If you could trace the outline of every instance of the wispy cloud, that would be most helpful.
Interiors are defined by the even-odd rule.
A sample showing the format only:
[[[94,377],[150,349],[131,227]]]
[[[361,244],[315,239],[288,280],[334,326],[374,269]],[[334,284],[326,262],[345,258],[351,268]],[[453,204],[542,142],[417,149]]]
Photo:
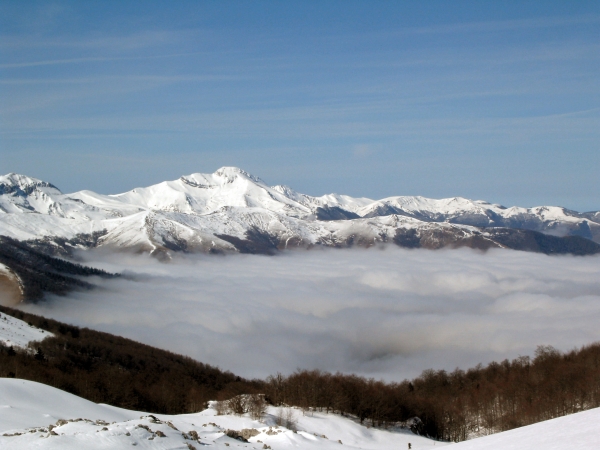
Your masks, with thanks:
[[[34,67],[55,65],[78,64],[102,62],[147,60],[188,57],[201,55],[205,55],[209,52],[197,52],[177,53],[156,55],[138,56],[132,56],[120,57],[116,56],[110,57],[86,57],[63,59],[44,60],[24,62],[8,63],[0,64],[0,69],[8,69]]]
[[[600,257],[557,257],[501,250],[484,253],[467,250],[437,251],[410,251],[390,247],[386,249],[295,252],[281,256],[181,257],[166,265],[141,256],[122,255],[103,260],[100,256],[85,255],[102,268],[130,271],[138,281],[121,280],[102,283],[103,290],[51,299],[48,303],[26,306],[28,310],[85,326],[110,332],[186,354],[247,376],[263,376],[280,371],[289,373],[299,367],[351,372],[397,380],[418,375],[423,368],[451,369],[532,353],[537,345],[548,344],[566,350],[600,339],[600,283],[596,275],[600,267]]]
[[[404,28],[396,32],[400,34],[442,34],[455,33],[488,32],[534,29],[560,27],[569,27],[590,24],[600,24],[600,16],[596,15],[580,15],[582,16],[558,17],[542,17],[527,19],[467,22],[451,24],[431,26],[409,27]]]
[[[213,74],[208,74],[204,75],[176,75],[172,76],[164,75],[137,75],[109,76],[86,77],[72,78],[64,78],[26,79],[20,78],[0,80],[0,84],[13,85],[74,84],[92,84],[116,82],[130,82],[135,83],[139,82],[162,83],[190,82],[227,81],[237,81],[247,79],[250,77],[239,75]]]
[[[205,137],[215,137],[256,138],[267,135],[271,139],[283,139],[300,138],[306,139],[369,138],[401,138],[406,141],[441,142],[445,139],[483,139],[487,142],[493,142],[501,137],[503,143],[544,140],[553,135],[563,139],[593,139],[599,133],[594,126],[597,122],[597,109],[569,113],[515,117],[414,119],[398,117],[394,112],[397,105],[392,102],[369,102],[354,105],[330,106],[231,109],[183,114],[129,113],[125,114],[95,115],[88,117],[67,117],[30,119],[24,122],[5,111],[2,134],[29,139],[34,135],[51,137],[54,133],[135,133],[159,132],[180,133],[201,133]],[[106,86],[106,92],[113,94],[120,91],[141,90],[151,86],[134,83],[130,86]],[[364,120],[370,109],[375,114],[391,113],[387,117]],[[73,100],[82,101],[80,97],[74,95]]]
[[[148,48],[156,48],[162,45],[173,45],[181,42],[192,34],[196,35],[202,32],[198,30],[181,30],[177,31],[165,30],[147,31],[143,30],[138,32],[128,34],[122,33],[118,35],[106,34],[95,36],[61,36],[55,34],[51,37],[36,35],[23,37],[19,36],[4,35],[0,45],[0,49],[5,50],[42,49],[76,49],[90,51],[126,52]]]

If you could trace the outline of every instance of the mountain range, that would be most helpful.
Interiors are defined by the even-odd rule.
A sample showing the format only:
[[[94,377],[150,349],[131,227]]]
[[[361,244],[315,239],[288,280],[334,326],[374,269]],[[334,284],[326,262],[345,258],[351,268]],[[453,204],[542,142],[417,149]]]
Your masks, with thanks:
[[[405,247],[441,248],[465,246],[479,248],[503,247],[548,253],[592,254],[600,251],[600,211],[581,213],[560,207],[542,206],[532,208],[510,207],[457,197],[437,200],[421,197],[390,197],[378,200],[334,194],[315,197],[297,192],[287,186],[269,186],[258,178],[236,167],[224,167],[211,174],[196,173],[117,195],[103,195],[87,190],[65,194],[48,182],[12,173],[0,177],[0,234],[21,241],[28,241],[47,252],[60,254],[76,248],[104,247],[148,252],[164,256],[174,251],[203,252],[275,253],[279,250],[292,248],[368,246],[389,242]]]
[[[269,186],[259,178],[235,167],[224,167],[211,174],[196,173],[117,195],[103,195],[87,190],[65,194],[49,182],[13,173],[0,177],[0,235],[28,243],[46,253],[65,254],[73,250],[99,247],[147,252],[165,257],[174,252],[232,252],[273,254],[280,250],[292,248],[370,246],[389,242],[403,247],[432,249],[464,246],[483,249],[500,247],[548,253],[594,254],[600,251],[600,211],[581,213],[560,207],[544,206],[530,208],[510,207],[457,197],[436,200],[417,196],[397,196],[376,200],[333,194],[315,197],[299,193],[286,186]]]

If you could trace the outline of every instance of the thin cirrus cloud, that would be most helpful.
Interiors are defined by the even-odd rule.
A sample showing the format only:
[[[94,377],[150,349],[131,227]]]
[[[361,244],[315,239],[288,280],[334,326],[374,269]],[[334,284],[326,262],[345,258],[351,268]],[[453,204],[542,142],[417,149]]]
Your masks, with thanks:
[[[80,64],[93,62],[110,62],[122,60],[151,59],[184,56],[182,55],[159,55],[157,56],[131,57],[94,57],[76,58],[64,59],[44,60],[24,62],[0,64],[0,69],[10,69],[43,66],[69,64]]]
[[[197,52],[190,52],[154,55],[136,56],[119,56],[105,57],[101,56],[95,57],[86,57],[62,59],[41,60],[24,62],[0,64],[0,69],[15,69],[42,66],[57,65],[79,64],[92,63],[98,63],[120,61],[126,61],[147,60],[173,58],[184,58],[201,55],[206,55],[208,52],[201,51]]]
[[[423,27],[410,27],[401,31],[401,33],[413,34],[433,34],[483,32],[491,32],[515,30],[529,30],[533,29],[571,26],[575,26],[600,23],[600,16],[596,15],[580,15],[582,16],[560,17],[544,17],[532,19],[501,20],[497,21],[476,21],[454,24]]]
[[[157,31],[142,31],[131,33],[121,33],[117,36],[99,35],[95,37],[87,36],[77,39],[67,36],[47,36],[43,39],[37,34],[26,35],[12,35],[5,32],[0,48],[4,50],[41,49],[77,49],[122,52],[138,50],[159,45],[178,44],[193,34],[205,33],[200,30],[186,31],[159,30]]]
[[[450,370],[533,353],[537,345],[553,345],[565,351],[600,339],[597,323],[600,319],[600,257],[551,257],[530,253],[499,250],[483,253],[470,250],[436,251],[387,249],[294,252],[273,257],[255,256],[179,256],[167,265],[143,256],[110,257],[94,254],[88,262],[109,270],[125,271],[130,277],[103,283],[102,289],[50,300],[24,309],[71,323],[110,332],[187,355],[247,377],[263,377],[280,371],[287,374],[299,368],[339,371],[396,380],[413,377],[428,368]]]
[[[243,138],[258,138],[267,131],[271,137],[286,138],[324,139],[332,136],[362,138],[366,136],[377,137],[400,137],[423,143],[440,141],[448,137],[471,139],[474,135],[493,144],[495,139],[501,137],[506,141],[516,144],[554,135],[560,138],[566,133],[572,141],[592,136],[598,137],[598,131],[591,131],[591,125],[597,122],[597,108],[559,114],[509,118],[474,118],[467,120],[450,119],[404,120],[400,125],[393,120],[382,120],[378,123],[359,123],[360,104],[346,107],[304,107],[290,108],[286,107],[258,109],[251,111],[237,108],[213,113],[207,112],[188,114],[129,114],[88,117],[62,117],[54,118],[44,117],[24,123],[17,118],[6,117],[5,124],[11,127],[7,134],[21,135],[27,139],[32,138],[26,133],[86,130],[111,132],[118,131],[144,132],[154,130],[177,132],[202,131],[205,136],[229,136]],[[106,90],[114,94],[127,88],[106,85]],[[131,89],[144,90],[144,84],[132,84]],[[12,109],[7,107],[3,112],[8,114]],[[50,101],[62,101],[51,96]],[[148,79],[147,83],[162,82]],[[98,90],[89,95],[98,95]],[[26,108],[27,104],[18,107]]]

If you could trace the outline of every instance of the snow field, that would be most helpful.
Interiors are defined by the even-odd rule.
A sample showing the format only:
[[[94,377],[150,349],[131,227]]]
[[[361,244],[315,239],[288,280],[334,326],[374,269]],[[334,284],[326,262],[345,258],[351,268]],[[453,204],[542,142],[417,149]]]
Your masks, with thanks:
[[[314,413],[304,416],[300,410],[294,410],[297,420],[297,432],[274,424],[279,409],[271,406],[261,422],[253,420],[246,416],[217,415],[214,409],[210,408],[198,413],[172,416],[164,415],[155,415],[96,404],[51,387],[30,381],[15,379],[0,379],[0,449],[115,449],[128,449],[134,446],[145,449],[198,449],[210,446],[216,449],[274,449],[309,448],[328,449],[357,448],[379,450],[408,448],[408,442],[415,449],[429,449],[446,444],[414,435],[410,431],[394,432],[364,427],[348,419],[334,414]],[[241,431],[245,429],[252,430],[254,435],[245,442],[226,436],[227,430]]]
[[[447,447],[458,450],[518,449],[523,450],[594,450],[600,448],[600,408],[595,409],[456,444],[435,441],[414,435],[408,430],[388,431],[366,427],[339,415],[313,412],[303,415],[300,410],[294,409],[298,432],[274,424],[279,408],[270,407],[262,421],[255,421],[246,416],[218,415],[212,407],[199,413],[170,416],[131,411],[105,405],[96,404],[43,384],[17,379],[0,379],[0,449],[52,449],[70,450],[91,449],[129,449],[133,446],[142,449],[174,449],[187,450],[209,447],[220,450],[245,449],[332,449],[341,450],[345,448],[375,450],[408,449],[409,442],[413,450]],[[227,436],[227,430],[247,431],[250,439],[246,442]]]
[[[501,449],[538,450],[587,450],[600,449],[600,407],[590,410],[546,421],[496,434],[459,443],[452,446],[452,450],[496,450]]]

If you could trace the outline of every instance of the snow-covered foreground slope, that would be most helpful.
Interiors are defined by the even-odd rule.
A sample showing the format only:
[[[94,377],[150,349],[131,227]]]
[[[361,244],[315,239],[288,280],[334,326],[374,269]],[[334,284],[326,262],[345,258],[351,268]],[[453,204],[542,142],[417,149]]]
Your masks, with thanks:
[[[25,428],[46,426],[54,423],[59,419],[75,419],[84,417],[88,419],[102,419],[108,421],[122,421],[139,418],[139,413],[127,410],[123,410],[106,405],[100,405],[46,385],[26,380],[7,378],[1,378],[0,383],[0,433],[13,432],[10,430],[20,430]],[[11,442],[2,437],[0,446],[6,446]]]
[[[7,347],[13,346],[16,347],[26,348],[30,341],[40,341],[48,337],[53,336],[53,334],[49,332],[30,325],[23,321],[9,315],[0,312],[0,343]]]
[[[531,450],[587,450],[600,449],[600,407],[590,410],[546,421],[497,434],[459,443],[450,447],[454,450],[496,450],[500,449]]]
[[[198,449],[208,447],[216,449],[237,448],[259,449],[270,448],[274,450],[298,448],[332,449],[357,448],[378,450],[393,449],[407,449],[410,442],[413,449],[429,449],[441,447],[447,444],[420,437],[407,430],[392,432],[369,428],[337,415],[320,413],[311,413],[305,416],[298,410],[292,410],[297,418],[297,432],[276,425],[275,421],[279,408],[270,407],[261,421],[253,420],[246,416],[216,415],[215,410],[210,408],[199,413],[174,416],[153,415],[96,404],[51,387],[34,382],[16,379],[0,379],[0,448],[13,449],[128,449],[132,447],[155,449]],[[226,436],[227,430],[241,431],[254,430],[247,434],[249,443]]]
[[[522,242],[528,236],[499,240],[493,232],[477,227],[503,227],[532,230],[556,236],[580,236],[600,243],[600,220],[597,213],[582,214],[557,207],[513,208],[460,198],[434,200],[421,197],[392,197],[378,201],[333,194],[315,197],[299,193],[286,186],[269,186],[258,178],[238,168],[224,167],[211,174],[195,173],[178,179],[116,195],[102,195],[87,191],[65,194],[47,182],[16,174],[0,175],[0,234],[21,240],[47,238],[57,242],[63,239],[71,240],[71,245],[89,246],[90,242],[83,242],[81,236],[96,233],[103,235],[93,245],[152,251],[184,250],[189,251],[239,251],[249,253],[268,253],[278,249],[295,247],[369,245],[384,242],[394,242],[400,246],[436,248],[447,246],[503,247],[532,249]]]
[[[261,421],[253,420],[246,416],[218,415],[212,407],[199,413],[173,416],[150,414],[96,404],[51,387],[34,382],[16,379],[0,379],[0,448],[13,449],[128,449],[132,447],[155,449],[198,449],[208,447],[216,449],[282,449],[303,448],[326,449],[356,448],[376,450],[399,449],[430,449],[446,447],[458,450],[516,449],[523,450],[594,450],[600,448],[600,409],[595,409],[456,444],[435,441],[415,435],[408,430],[390,431],[368,428],[336,414],[312,413],[303,416],[300,410],[292,409],[297,420],[297,432],[275,424],[279,409],[271,406]],[[227,436],[227,430],[234,430],[247,437],[247,442]]]

